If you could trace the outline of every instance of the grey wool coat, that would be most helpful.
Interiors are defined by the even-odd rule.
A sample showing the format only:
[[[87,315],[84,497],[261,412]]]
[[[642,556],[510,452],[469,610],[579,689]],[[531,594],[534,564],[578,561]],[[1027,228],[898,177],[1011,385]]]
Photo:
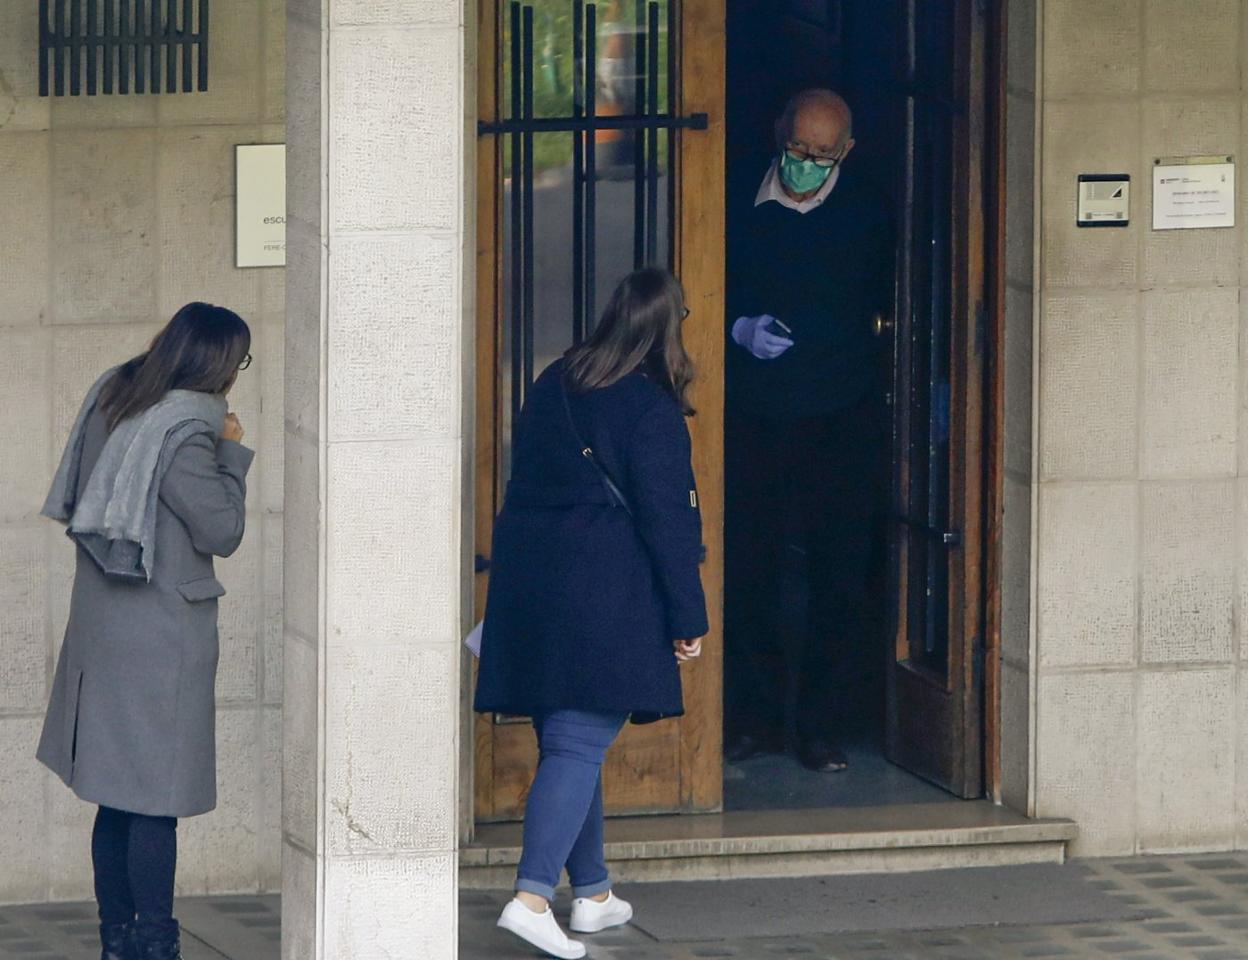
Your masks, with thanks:
[[[218,659],[218,598],[226,593],[214,574],[213,556],[229,556],[241,544],[245,521],[245,478],[254,454],[241,445],[204,431],[190,435],[178,448],[160,482],[153,569],[150,583],[107,578],[83,548],[78,547],[70,614],[37,756],[84,801],[150,816],[188,817],[208,812],[216,806],[215,683]],[[87,422],[78,491],[82,491],[108,436],[105,417],[96,410]]]

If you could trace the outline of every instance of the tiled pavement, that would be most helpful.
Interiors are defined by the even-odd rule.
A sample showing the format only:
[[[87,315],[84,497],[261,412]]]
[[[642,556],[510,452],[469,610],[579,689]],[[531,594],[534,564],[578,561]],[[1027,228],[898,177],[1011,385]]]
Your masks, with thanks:
[[[280,953],[280,899],[276,897],[227,897],[206,899],[197,898],[178,900],[176,912],[183,925],[183,960],[278,960]],[[94,904],[57,904],[44,906],[0,907],[0,960],[98,960],[100,952]]]
[[[1248,960],[1248,853],[1083,862],[1095,872],[1094,884],[1139,911],[1141,919],[1122,923],[970,928],[924,932],[885,932],[676,944],[659,943],[634,928],[591,937],[591,958],[598,960],[776,960],[787,957],[817,960],[1016,960],[1039,958],[1159,960]],[[278,907],[275,898],[220,898],[179,902],[179,912],[186,930],[185,960],[277,960]],[[94,926],[88,906],[58,906],[0,908],[0,960],[93,960]],[[492,927],[506,894],[464,892],[461,901],[461,960],[527,960],[532,956]]]

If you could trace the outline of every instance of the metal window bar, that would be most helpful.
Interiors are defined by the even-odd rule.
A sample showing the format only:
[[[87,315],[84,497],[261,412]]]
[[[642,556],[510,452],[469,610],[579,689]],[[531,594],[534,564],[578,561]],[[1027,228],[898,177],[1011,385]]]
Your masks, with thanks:
[[[160,31],[160,15],[159,10],[160,0],[150,0],[149,13],[149,19],[145,26],[146,32],[146,47],[149,58],[148,74],[150,93],[161,93],[161,49],[159,41]]]
[[[97,94],[98,56],[98,43],[89,43],[86,47],[86,79],[87,95],[92,96]],[[86,34],[91,37],[99,37],[97,0],[87,0],[86,9]]]
[[[647,195],[646,218],[646,242],[645,265],[654,265],[657,261],[658,199],[658,153],[659,129],[651,128],[646,131],[647,147],[647,165],[646,188]],[[647,83],[649,98],[647,114],[651,116],[658,114],[659,80],[659,3],[651,2],[648,7],[647,33],[638,41],[649,45]]]
[[[523,133],[524,156],[523,161],[523,276],[531,281],[524,284],[523,363],[524,386],[526,391],[534,381],[535,292],[532,280],[534,276],[534,177],[534,132],[530,129]],[[525,6],[523,12],[523,88],[522,119],[531,120],[534,114],[534,36],[533,7]]]
[[[146,79],[143,35],[146,18],[145,0],[135,0],[134,19],[130,34],[131,40],[130,47],[134,65],[135,78],[134,91],[137,95],[146,92],[145,83]]]
[[[68,48],[69,63],[70,95],[75,96],[81,95],[82,89],[81,81],[82,73],[82,48],[75,45]],[[68,34],[82,36],[84,32],[81,25],[81,0],[71,0],[69,11],[70,18],[68,28]]]
[[[644,127],[633,132],[634,142],[634,270],[642,267],[646,260],[645,237],[645,220],[647,205],[647,182],[645,174],[646,145],[651,132]],[[646,17],[646,5],[637,0],[635,13],[634,52],[634,110],[641,115],[647,106],[647,83],[649,79],[647,58],[649,53],[648,45],[645,41]]]
[[[573,344],[581,344],[586,334],[586,305],[583,294],[585,273],[583,228],[586,185],[584,174],[584,154],[586,135],[584,130],[572,131],[573,146]],[[578,121],[584,118],[586,97],[584,15],[584,0],[574,0],[573,7],[573,118]]]
[[[92,0],[39,0],[39,96],[71,96],[106,94],[161,93],[163,71],[165,92],[207,91],[208,82],[208,44],[209,0],[164,0],[158,0]]]
[[[167,0],[167,9],[164,33],[164,47],[166,66],[166,90],[172,92],[177,89],[178,79],[178,53],[180,39],[175,37],[175,30],[177,23],[177,0]]]
[[[491,121],[479,121],[478,126],[478,135],[503,135],[530,131],[536,133],[583,132],[650,129],[671,130],[705,130],[708,126],[707,113],[696,113],[679,117],[666,113],[649,116],[635,116],[591,115],[588,109],[590,102],[587,97],[585,116],[579,117],[535,117],[528,120],[523,119]],[[591,11],[593,7],[587,6],[587,11]]]
[[[117,36],[115,13],[117,12],[114,4],[105,0],[103,7],[103,35],[108,38]],[[114,57],[106,54],[103,58],[103,86],[107,89],[112,89],[114,85]],[[94,70],[91,75],[94,80]]]
[[[510,101],[508,117],[478,123],[478,134],[510,137],[510,299],[511,403],[512,423],[516,422],[535,373],[534,238],[534,136],[546,133],[571,133],[573,151],[573,277],[572,340],[578,344],[592,331],[596,310],[596,202],[597,166],[596,133],[609,130],[635,133],[634,256],[637,266],[658,261],[659,131],[707,130],[708,118],[705,112],[682,116],[660,111],[659,2],[638,0],[634,114],[600,116],[597,111],[597,5],[580,0],[571,0],[574,54],[572,114],[563,118],[534,116],[534,8],[520,0],[512,0],[507,9]],[[669,44],[667,64],[670,90],[676,62]],[[144,0],[136,0],[140,18]],[[675,187],[669,182],[669,204]]]
[[[524,279],[522,255],[523,233],[521,227],[524,210],[521,184],[523,179],[522,128],[517,125],[512,132],[511,143],[511,293],[510,301],[512,326],[511,337],[511,375],[512,425],[518,423],[525,386],[522,381],[523,356],[522,349],[522,329],[524,322]],[[521,114],[521,5],[514,1],[510,7],[511,99],[511,117],[518,118]]]
[[[596,322],[596,195],[597,173],[596,132],[599,128],[597,120],[597,6],[589,3],[585,11],[585,87],[587,92],[585,118],[588,125],[585,147],[585,164],[583,188],[585,193],[583,229],[585,237],[583,251],[584,259],[584,285],[582,293],[584,299],[587,333],[592,333]]]

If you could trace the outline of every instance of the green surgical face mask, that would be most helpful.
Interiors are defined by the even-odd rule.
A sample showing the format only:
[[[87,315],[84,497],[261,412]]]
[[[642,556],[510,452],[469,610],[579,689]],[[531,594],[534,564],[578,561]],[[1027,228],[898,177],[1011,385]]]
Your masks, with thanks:
[[[802,194],[816,191],[822,187],[835,167],[821,166],[811,159],[796,160],[786,151],[781,152],[780,175],[783,183],[795,193]]]

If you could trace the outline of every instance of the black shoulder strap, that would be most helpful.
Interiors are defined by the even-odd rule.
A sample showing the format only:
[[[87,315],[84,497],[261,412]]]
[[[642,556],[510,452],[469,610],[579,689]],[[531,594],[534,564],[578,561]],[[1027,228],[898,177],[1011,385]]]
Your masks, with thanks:
[[[589,461],[601,478],[614,504],[623,508],[631,517],[632,511],[627,499],[621,490],[598,460],[592,448],[584,442],[575,422],[572,411],[565,378],[560,376],[560,387],[563,404],[567,417],[568,423],[582,456]]]

